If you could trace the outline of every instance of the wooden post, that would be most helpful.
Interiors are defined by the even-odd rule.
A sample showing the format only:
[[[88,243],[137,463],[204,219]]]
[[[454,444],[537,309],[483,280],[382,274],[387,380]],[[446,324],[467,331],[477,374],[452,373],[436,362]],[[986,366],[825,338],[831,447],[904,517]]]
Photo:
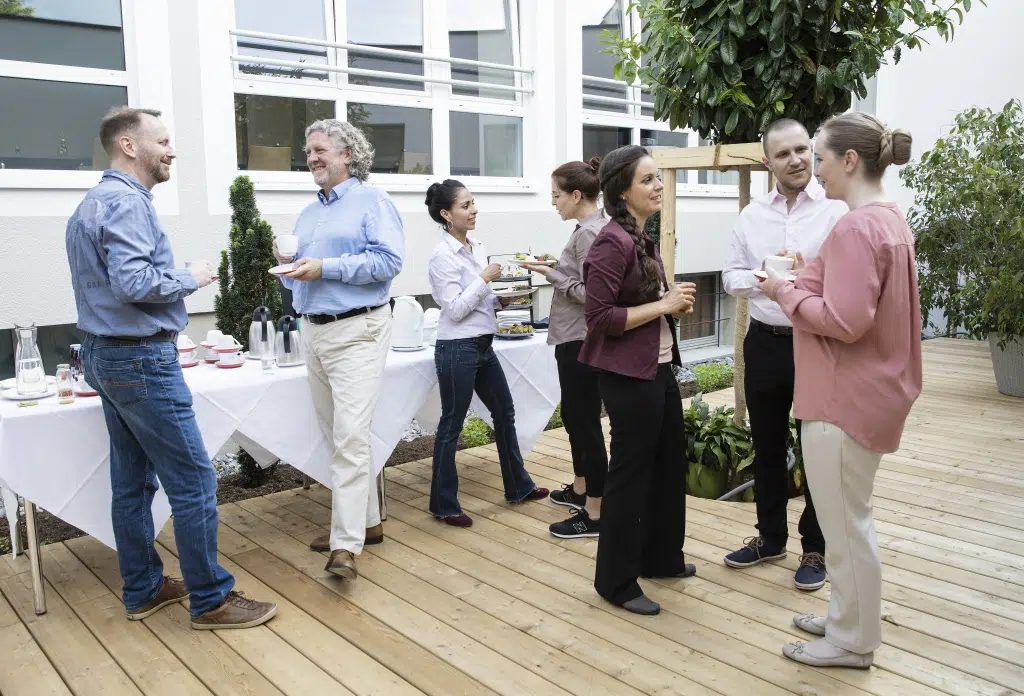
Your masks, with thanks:
[[[748,326],[749,310],[747,298],[737,298],[736,305],[734,341],[734,393],[735,401],[734,424],[741,427],[745,425],[746,419],[746,402],[744,385],[745,359],[743,348]],[[750,203],[751,169],[747,167],[739,168],[739,208],[741,212]]]
[[[677,179],[675,169],[662,169],[663,197],[663,204],[660,221],[660,251],[665,270],[667,283],[673,283],[675,276],[676,212],[676,201]]]

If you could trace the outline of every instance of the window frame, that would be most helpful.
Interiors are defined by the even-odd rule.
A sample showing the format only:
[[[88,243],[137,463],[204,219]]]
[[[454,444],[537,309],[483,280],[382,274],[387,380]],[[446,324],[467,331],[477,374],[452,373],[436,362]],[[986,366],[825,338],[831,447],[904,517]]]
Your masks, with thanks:
[[[724,293],[721,280],[721,273],[694,273],[692,274],[677,274],[676,278],[677,282],[693,281],[700,276],[707,276],[713,278],[714,286],[713,294],[714,298],[714,317],[711,322],[713,328],[712,335],[689,339],[680,339],[681,327],[677,322],[676,335],[679,352],[704,348],[717,347],[721,345],[721,326],[723,322],[722,311],[723,306],[722,297]]]
[[[587,99],[593,99],[584,93],[582,99],[582,125],[603,126],[632,129],[631,144],[640,144],[641,131],[646,130],[682,134],[687,134],[687,142],[691,148],[698,142],[699,135],[688,127],[671,130],[667,122],[655,120],[653,116],[643,115],[644,108],[653,109],[653,103],[642,102],[643,87],[638,80],[634,84],[611,80],[602,76],[581,75],[581,81],[585,78],[598,79],[616,83],[626,88],[627,111],[623,112],[600,111],[586,106]],[[720,198],[737,198],[739,193],[737,185],[699,184],[697,171],[693,170],[684,170],[685,180],[677,183],[676,198],[694,196]],[[635,39],[640,36],[641,20],[636,6],[627,4],[625,0],[617,0],[621,14],[621,26],[629,29]]]
[[[139,59],[137,52],[135,13],[137,0],[120,0],[122,25],[121,29],[125,62],[125,70],[104,69],[9,60],[0,60],[0,77],[92,85],[124,87],[127,93],[127,106],[138,106],[138,79]],[[98,170],[5,169],[4,169],[0,169],[0,189],[88,189],[95,185],[101,175]]]
[[[450,116],[451,112],[467,112],[487,115],[516,117],[522,120],[523,175],[518,177],[467,176],[462,178],[476,190],[507,193],[532,192],[535,187],[529,183],[528,122],[527,99],[533,88],[524,86],[533,70],[523,66],[520,38],[519,0],[501,0],[508,5],[507,18],[511,20],[512,60],[512,87],[523,91],[513,92],[515,99],[502,99],[454,93],[454,86],[438,82],[424,82],[422,90],[350,84],[346,72],[330,71],[328,81],[305,81],[269,76],[257,76],[239,73],[235,11],[231,0],[231,44],[234,93],[334,101],[336,119],[347,121],[348,103],[427,109],[431,115],[432,174],[372,174],[372,181],[390,191],[422,192],[431,182],[451,176]],[[453,80],[449,39],[447,0],[422,0],[424,79]],[[252,179],[258,190],[279,191],[308,191],[310,183],[308,172],[240,170],[233,161],[231,167],[235,176],[245,174]],[[323,0],[327,29],[327,43],[347,44],[347,0]],[[348,48],[329,48],[328,65],[348,68]]]

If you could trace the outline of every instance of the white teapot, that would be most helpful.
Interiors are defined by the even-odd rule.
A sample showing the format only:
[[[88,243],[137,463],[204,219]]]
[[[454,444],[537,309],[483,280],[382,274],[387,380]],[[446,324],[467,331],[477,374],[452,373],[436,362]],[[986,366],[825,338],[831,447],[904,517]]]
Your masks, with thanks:
[[[396,348],[420,348],[423,344],[423,323],[424,313],[422,308],[413,296],[400,296],[395,298],[395,303],[393,313],[392,346]]]

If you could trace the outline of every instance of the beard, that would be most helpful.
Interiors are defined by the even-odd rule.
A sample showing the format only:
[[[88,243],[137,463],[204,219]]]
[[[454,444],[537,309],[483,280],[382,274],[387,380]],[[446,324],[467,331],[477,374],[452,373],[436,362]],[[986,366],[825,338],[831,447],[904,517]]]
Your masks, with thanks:
[[[153,160],[147,163],[146,171],[156,183],[163,183],[169,180],[170,176],[170,165],[164,163],[158,158],[154,158]]]

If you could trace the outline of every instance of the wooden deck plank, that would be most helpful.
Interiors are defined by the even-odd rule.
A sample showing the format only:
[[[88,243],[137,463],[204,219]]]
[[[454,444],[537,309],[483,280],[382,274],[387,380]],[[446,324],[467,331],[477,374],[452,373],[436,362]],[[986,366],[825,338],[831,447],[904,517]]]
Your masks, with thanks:
[[[232,649],[214,631],[198,631],[191,629],[188,610],[182,605],[178,604],[166,608],[142,621],[154,634],[216,696],[282,696],[282,692]],[[93,538],[81,537],[64,543],[72,552],[113,593],[120,594],[121,580],[118,570],[116,553]]]
[[[19,622],[0,628],[0,676],[0,694],[7,696],[70,696],[71,693],[25,626]],[[7,603],[1,597],[0,603]]]
[[[971,678],[965,678],[965,673],[955,670],[947,670],[942,667],[944,663],[930,660],[914,660],[912,655],[907,653],[898,655],[898,660],[887,661],[883,651],[877,664],[886,665],[892,664],[895,669],[913,679],[936,685],[948,685],[951,677],[959,677],[962,682],[971,682]],[[523,524],[524,515],[517,514],[519,510],[548,512],[541,506],[533,505],[523,506],[515,512],[495,512],[499,505],[464,495],[463,507],[485,515],[490,519],[516,525]],[[582,565],[562,553],[546,552],[542,550],[539,555],[556,559],[557,563],[568,568],[574,567],[582,573],[592,575],[592,567],[587,556],[588,563]],[[589,546],[592,554],[597,552],[593,540],[553,541],[553,544],[567,550],[577,550],[581,546]],[[980,689],[973,687],[957,693],[1002,693],[1002,688],[985,682],[982,678],[977,684],[988,687]],[[693,579],[686,582],[687,591],[701,592],[703,597],[709,597],[722,589],[709,589],[703,586],[696,588]],[[523,527],[529,534],[547,535],[546,524],[534,525],[527,523]],[[973,665],[984,658],[974,653],[963,655],[960,661],[963,665]],[[520,543],[516,547],[533,554],[537,550],[534,544]],[[782,623],[781,628],[789,632],[792,613]],[[991,666],[1007,668],[1014,673],[1016,668],[993,661]],[[793,613],[811,612],[815,610],[806,607],[797,609]],[[930,644],[923,636],[919,636],[917,645]],[[817,613],[823,613],[824,607],[817,607]]]
[[[76,696],[143,696],[141,692],[124,671],[49,583],[45,582],[47,594],[47,613],[38,617],[34,611],[31,581],[27,572],[0,579],[0,590],[16,611],[20,619],[70,691]]]

